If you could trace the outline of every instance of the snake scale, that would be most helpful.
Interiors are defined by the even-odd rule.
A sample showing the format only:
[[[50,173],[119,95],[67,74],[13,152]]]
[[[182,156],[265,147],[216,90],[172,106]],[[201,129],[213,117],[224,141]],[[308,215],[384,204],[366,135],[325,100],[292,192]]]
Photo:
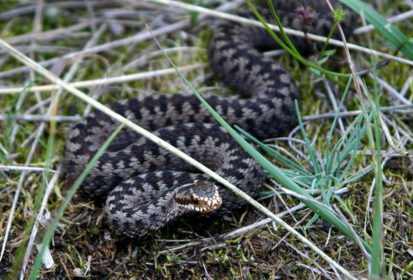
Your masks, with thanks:
[[[170,221],[188,213],[212,211],[217,214],[224,214],[242,206],[244,202],[230,191],[195,169],[187,163],[128,128],[123,128],[107,150],[98,161],[83,183],[83,191],[92,198],[106,198],[105,211],[115,233],[133,237],[141,237],[155,231]],[[289,72],[272,58],[265,57],[259,50],[277,48],[275,41],[263,28],[247,26],[231,22],[222,22],[213,30],[208,49],[210,63],[216,75],[237,92],[240,97],[225,97],[214,95],[204,95],[206,100],[229,124],[238,126],[260,139],[278,136],[296,124],[294,100],[299,98],[297,88]],[[108,105],[108,107],[158,136],[215,171],[251,196],[256,196],[266,176],[263,169],[220,127],[196,97],[190,94],[169,94],[122,100]],[[94,111],[72,128],[67,137],[64,153],[64,167],[69,184],[74,182],[103,143],[119,124],[100,111]],[[294,1],[274,2],[277,13],[285,27],[302,29],[303,25],[296,11],[303,1]],[[318,12],[318,20],[311,25],[305,27],[307,32],[327,35],[332,26],[331,12],[320,6],[323,1],[304,1]],[[350,33],[354,20],[350,17],[342,24],[346,34]],[[306,40],[292,39],[296,46],[309,44]],[[243,16],[252,17],[247,12]]]

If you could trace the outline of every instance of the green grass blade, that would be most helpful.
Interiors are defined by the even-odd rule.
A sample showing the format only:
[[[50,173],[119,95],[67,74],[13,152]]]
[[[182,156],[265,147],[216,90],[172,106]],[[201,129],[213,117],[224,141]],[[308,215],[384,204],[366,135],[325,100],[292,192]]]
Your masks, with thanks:
[[[299,173],[303,176],[312,176],[312,174],[302,167],[294,162],[283,156],[276,150],[255,139],[253,141],[264,151],[279,162],[294,170]]]
[[[87,165],[68,193],[65,199],[61,205],[54,219],[50,225],[46,233],[42,243],[43,244],[34,264],[31,272],[29,278],[31,280],[36,280],[42,263],[42,257],[53,236],[58,223],[62,216],[64,211],[74,195],[79,188],[86,177],[97,161],[100,157],[105,151],[109,145],[124,126],[126,123],[122,123],[111,135],[104,143],[102,146]]]
[[[288,45],[292,52],[301,57],[301,56],[289,38],[285,32],[281,22],[276,13],[272,2],[271,0],[267,0],[267,3],[271,12],[271,13],[277,24],[280,30],[280,32],[285,41]],[[288,47],[284,45],[283,45],[281,45],[284,49]]]
[[[374,26],[378,32],[379,32],[390,42],[405,55],[410,59],[413,60],[413,44],[403,33],[376,11],[372,8],[366,4],[358,0],[338,0],[345,4],[359,14],[365,17],[366,20]]]
[[[342,187],[346,186],[346,185],[358,180],[367,174],[371,172],[374,168],[374,166],[372,165],[368,167],[363,170],[365,171],[359,173],[356,175],[351,177],[346,180],[341,182],[340,185]]]
[[[326,149],[325,153],[324,158],[330,160],[332,157],[329,156],[330,150],[330,146],[331,140],[334,134],[335,127],[338,120],[338,113],[340,112],[348,93],[348,91],[351,85],[353,80],[352,76],[351,76],[348,81],[342,97],[338,106],[336,115],[335,116],[331,125],[331,128],[327,137],[326,146],[325,144]],[[330,167],[330,163],[327,163],[327,167]],[[330,174],[328,170],[326,170],[326,174]],[[346,139],[344,135],[342,139]],[[339,167],[338,170],[340,170]]]
[[[375,276],[386,277],[387,275],[385,262],[383,241],[384,235],[383,212],[383,180],[382,176],[383,172],[382,167],[381,151],[382,145],[382,134],[379,92],[375,69],[373,69],[373,76],[375,77],[373,80],[374,91],[373,100],[369,99],[371,104],[374,128],[373,135],[370,139],[371,151],[374,151],[373,155],[373,159],[375,175],[375,200],[374,207],[373,230],[373,237],[371,259],[371,266],[370,270],[371,274]],[[375,63],[375,59],[372,55],[371,59],[371,63]]]
[[[297,115],[297,116],[302,134],[309,154],[310,155],[310,159],[313,164],[313,166],[315,174],[321,174],[322,171],[317,159],[315,152],[308,138],[304,129],[304,125],[303,125],[301,116],[300,111],[297,100],[295,100],[295,104]]]

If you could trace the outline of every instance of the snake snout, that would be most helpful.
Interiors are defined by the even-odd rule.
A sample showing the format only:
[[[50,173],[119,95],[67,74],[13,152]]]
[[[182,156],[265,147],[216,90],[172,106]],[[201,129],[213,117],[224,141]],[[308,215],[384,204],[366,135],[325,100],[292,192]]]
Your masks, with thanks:
[[[215,210],[220,207],[222,203],[222,199],[219,193],[218,187],[214,184],[206,181],[201,181],[183,185],[177,188],[175,195],[175,200],[177,204],[189,210],[201,213],[209,212]]]

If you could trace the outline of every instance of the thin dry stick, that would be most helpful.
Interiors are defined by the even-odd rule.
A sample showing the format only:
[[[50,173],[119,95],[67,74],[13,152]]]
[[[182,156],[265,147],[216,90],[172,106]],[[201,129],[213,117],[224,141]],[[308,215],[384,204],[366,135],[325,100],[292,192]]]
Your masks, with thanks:
[[[60,164],[57,169],[50,181],[46,189],[42,202],[41,207],[35,221],[35,223],[32,230],[29,241],[24,258],[22,268],[21,279],[23,279],[28,262],[32,251],[32,247],[34,244],[38,230],[39,226],[39,221],[45,220],[44,219],[44,213],[46,209],[47,202],[52,191],[56,183],[62,169],[62,165]],[[51,267],[46,268],[50,270]]]
[[[61,57],[55,58],[45,61],[38,63],[43,66],[48,66],[58,61],[63,59],[67,59],[75,55],[83,54],[88,53],[98,53],[112,48],[126,45],[143,41],[151,38],[151,34],[147,31],[142,32],[137,34],[137,35],[115,41],[114,41],[80,51],[69,53]],[[156,36],[165,34],[179,30],[187,25],[191,22],[188,20],[182,20],[182,21],[169,25],[160,28],[153,31]],[[8,76],[16,74],[20,74],[29,70],[28,66],[19,67],[0,73],[0,78],[8,77]]]
[[[274,219],[268,218],[263,220],[247,226],[242,227],[227,233],[220,235],[218,239],[221,240],[227,240],[261,227],[266,225],[274,221],[272,220]],[[189,242],[186,240],[170,240],[160,239],[157,241],[166,242],[188,242],[188,243],[181,245],[172,247],[168,247],[163,250],[158,252],[160,254],[165,254],[171,252],[177,251],[185,248],[198,246],[203,244],[207,244],[215,240],[215,238],[204,238],[200,240],[193,242]],[[277,214],[277,217],[282,218],[306,207],[306,205],[302,203],[292,208]]]
[[[331,86],[331,82],[327,80],[324,80],[324,85],[327,91],[328,95],[328,96],[333,107],[334,111],[338,111],[340,102],[337,100],[336,95],[335,95]],[[343,122],[342,118],[338,118],[337,121],[338,124],[340,128],[342,135],[345,135],[345,130],[346,132],[345,126]]]
[[[26,169],[25,171],[24,169],[20,176],[18,185],[17,186],[15,194],[10,211],[9,217],[7,222],[2,249],[0,255],[0,262],[1,262],[6,246],[8,240],[8,236],[10,232],[12,222],[13,218],[13,214],[15,211],[20,193],[23,186],[23,183],[27,173]],[[25,163],[25,167],[28,167],[34,155],[34,153],[37,147],[38,141],[34,141],[34,142],[31,148],[28,156]],[[41,123],[39,127],[36,135],[36,139],[40,139],[45,123]]]
[[[60,37],[67,38],[69,33],[70,34],[73,32],[81,30],[91,25],[92,21],[87,21],[76,24],[66,28],[61,28],[37,34],[31,33],[13,37],[14,38],[8,39],[6,41],[7,43],[15,45],[26,43],[26,41],[30,41],[34,39],[39,40],[41,40],[43,44],[44,43],[49,40],[56,40],[56,38]]]
[[[91,80],[75,82],[68,84],[76,88],[93,86],[114,84],[151,78],[155,77],[159,77],[176,73],[176,70],[172,68],[167,69],[159,70],[127,75],[122,75],[124,76]],[[11,94],[20,93],[25,90],[28,92],[43,91],[49,91],[58,89],[62,88],[58,85],[54,84],[55,85],[35,86],[28,88],[21,87],[15,88],[4,88],[0,89],[0,94]],[[182,72],[195,70],[201,68],[207,67],[208,64],[204,63],[196,63],[198,64],[184,66],[177,68]]]

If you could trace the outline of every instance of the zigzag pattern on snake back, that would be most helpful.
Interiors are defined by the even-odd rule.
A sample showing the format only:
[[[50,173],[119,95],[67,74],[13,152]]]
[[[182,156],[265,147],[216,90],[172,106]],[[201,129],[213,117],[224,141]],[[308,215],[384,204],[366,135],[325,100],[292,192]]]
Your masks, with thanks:
[[[124,128],[99,160],[82,185],[84,192],[93,198],[107,198],[105,209],[112,227],[117,233],[132,237],[143,236],[158,229],[171,220],[199,208],[198,203],[205,201],[208,208],[212,201],[223,204],[212,213],[222,214],[233,210],[243,205],[243,200],[205,175],[198,172],[192,166],[129,129]],[[297,88],[289,72],[277,62],[270,58],[264,57],[258,49],[277,47],[273,39],[263,28],[253,27],[227,22],[214,29],[208,49],[211,64],[216,74],[246,99],[208,95],[204,98],[228,123],[238,126],[260,139],[278,136],[297,123],[293,100],[298,99]],[[262,185],[265,175],[263,170],[215,121],[194,95],[172,94],[130,99],[112,103],[108,107],[155,134],[207,166],[250,195],[255,196]],[[96,111],[74,126],[68,135],[64,153],[64,165],[69,183],[73,183],[102,144],[119,124],[103,113]],[[278,1],[275,7],[284,26],[301,29],[301,23],[293,12],[303,1]],[[318,1],[311,1],[311,5],[319,13],[317,23],[306,28],[308,32],[327,35],[332,25],[331,13],[320,7]],[[202,198],[191,189],[193,185],[216,186],[209,193],[219,193],[221,198]],[[354,18],[350,18],[341,24],[348,35]],[[176,189],[181,187],[192,195],[188,200]],[[287,13],[280,10],[280,5],[286,5]],[[306,41],[294,39],[296,46]]]

